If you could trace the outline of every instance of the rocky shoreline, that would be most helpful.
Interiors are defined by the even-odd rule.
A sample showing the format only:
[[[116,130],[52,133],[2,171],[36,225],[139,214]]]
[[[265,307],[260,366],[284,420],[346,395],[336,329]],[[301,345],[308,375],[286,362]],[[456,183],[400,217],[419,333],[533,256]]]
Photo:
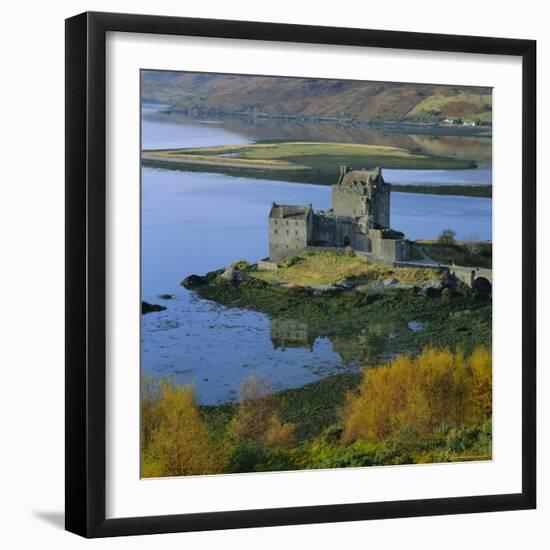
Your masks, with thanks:
[[[492,307],[490,295],[471,289],[447,276],[420,284],[404,284],[395,279],[387,279],[366,285],[352,279],[342,280],[325,285],[314,285],[305,287],[279,282],[267,282],[253,276],[255,264],[239,270],[239,262],[203,275],[190,275],[181,282],[182,286],[196,293],[202,298],[225,306],[249,309],[264,313],[273,318],[295,320],[307,323],[319,335],[332,336],[358,334],[364,329],[382,323],[395,323],[397,327],[420,322],[423,329],[399,331],[387,344],[390,351],[397,353],[416,353],[424,347],[433,345],[453,348],[472,349],[477,345],[491,346]]]

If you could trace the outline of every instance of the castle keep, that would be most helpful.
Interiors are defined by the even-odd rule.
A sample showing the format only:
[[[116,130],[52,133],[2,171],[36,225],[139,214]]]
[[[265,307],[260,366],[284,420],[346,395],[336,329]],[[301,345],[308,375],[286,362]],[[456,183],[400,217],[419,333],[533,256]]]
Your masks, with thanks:
[[[390,229],[390,186],[384,182],[381,169],[367,170],[352,170],[342,165],[337,183],[332,186],[332,208],[328,211],[314,212],[312,206],[279,205],[273,202],[269,217],[269,229],[270,259],[276,262],[310,247],[335,248],[348,246],[373,258],[391,262],[396,261],[405,261],[409,259],[409,244],[402,233]]]

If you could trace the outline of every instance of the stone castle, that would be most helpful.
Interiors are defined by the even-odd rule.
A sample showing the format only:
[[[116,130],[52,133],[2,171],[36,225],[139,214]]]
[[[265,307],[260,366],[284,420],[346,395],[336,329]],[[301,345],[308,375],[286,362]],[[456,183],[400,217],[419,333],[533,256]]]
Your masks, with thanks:
[[[342,165],[337,183],[332,186],[332,208],[327,211],[314,212],[311,204],[307,206],[280,205],[273,202],[269,216],[269,234],[270,260],[278,261],[295,254],[307,248],[334,248],[349,247],[375,259],[392,262],[409,260],[409,243],[400,232],[390,229],[390,185],[384,182],[381,169],[367,170],[354,170]]]

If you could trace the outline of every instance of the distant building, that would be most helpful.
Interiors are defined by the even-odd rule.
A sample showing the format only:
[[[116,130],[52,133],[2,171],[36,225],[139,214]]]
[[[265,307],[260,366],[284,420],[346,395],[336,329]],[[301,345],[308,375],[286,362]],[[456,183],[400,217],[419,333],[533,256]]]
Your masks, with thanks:
[[[384,182],[381,169],[367,170],[352,170],[342,165],[339,180],[332,187],[332,208],[328,211],[314,212],[311,204],[307,206],[284,205],[272,204],[269,216],[269,228],[270,260],[277,261],[295,254],[309,247],[333,248],[350,247],[355,250],[364,252],[382,260],[391,261],[403,261],[409,259],[409,243],[400,232],[390,230],[390,186]]]

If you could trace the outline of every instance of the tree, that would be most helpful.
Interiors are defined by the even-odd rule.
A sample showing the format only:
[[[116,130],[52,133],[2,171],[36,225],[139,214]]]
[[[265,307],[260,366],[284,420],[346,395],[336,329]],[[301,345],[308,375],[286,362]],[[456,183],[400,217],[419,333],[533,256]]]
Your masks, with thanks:
[[[440,245],[447,246],[455,246],[456,242],[455,238],[456,234],[455,230],[449,229],[444,229],[441,233],[438,238],[438,242]]]
[[[158,397],[149,407],[148,415],[142,419],[142,423],[150,422],[154,419],[150,428],[144,431],[146,447],[142,449],[144,476],[169,476],[213,474],[223,471],[224,462],[223,449],[216,445],[196,405],[192,387],[161,382]]]
[[[258,376],[251,376],[244,381],[241,386],[241,403],[229,426],[229,432],[234,441],[250,441],[260,445],[266,445],[272,447],[286,447],[292,443],[294,436],[294,425],[281,421],[272,394],[270,386]]]

